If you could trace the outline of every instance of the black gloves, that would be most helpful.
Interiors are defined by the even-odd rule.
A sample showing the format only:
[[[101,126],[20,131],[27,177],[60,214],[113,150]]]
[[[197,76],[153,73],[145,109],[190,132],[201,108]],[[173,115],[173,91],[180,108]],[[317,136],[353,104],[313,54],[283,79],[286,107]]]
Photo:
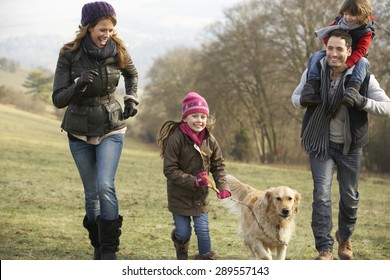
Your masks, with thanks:
[[[342,103],[348,107],[350,107],[355,106],[358,110],[362,110],[367,103],[367,98],[361,95],[356,89],[352,87],[348,87],[345,91],[344,94]]]
[[[319,81],[313,80],[308,80],[303,87],[301,93],[300,102],[301,106],[307,107],[310,106],[316,106],[322,103],[321,101],[320,92],[320,85]]]
[[[127,118],[132,117],[136,115],[138,111],[136,108],[136,102],[135,104],[134,100],[129,99],[125,101],[124,102],[124,111],[123,116],[124,114],[124,119],[129,119]]]
[[[85,87],[89,84],[93,82],[95,78],[99,76],[99,73],[95,70],[84,70],[81,74],[80,78],[77,80],[76,85],[76,89],[79,90],[84,90]]]

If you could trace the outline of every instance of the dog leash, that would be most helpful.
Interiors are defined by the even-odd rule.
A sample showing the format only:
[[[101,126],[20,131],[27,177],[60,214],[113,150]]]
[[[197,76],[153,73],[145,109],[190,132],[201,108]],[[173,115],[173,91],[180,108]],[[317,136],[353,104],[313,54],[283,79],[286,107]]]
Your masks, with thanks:
[[[260,223],[257,219],[253,210],[253,209],[246,204],[238,200],[234,199],[230,197],[228,198],[234,202],[241,204],[245,206],[249,209],[250,209],[253,217],[257,224],[259,228],[268,239],[272,240],[278,244],[281,245],[289,246],[288,245],[287,243],[280,240],[276,238],[271,237],[269,234],[267,234],[263,227],[262,227]],[[276,229],[277,236],[279,234],[279,230],[280,230],[279,226],[277,226]]]
[[[210,176],[206,175],[203,177],[206,178],[209,183],[208,187],[209,186],[212,190],[213,189],[218,195],[220,192],[217,188],[214,182],[211,178]]]

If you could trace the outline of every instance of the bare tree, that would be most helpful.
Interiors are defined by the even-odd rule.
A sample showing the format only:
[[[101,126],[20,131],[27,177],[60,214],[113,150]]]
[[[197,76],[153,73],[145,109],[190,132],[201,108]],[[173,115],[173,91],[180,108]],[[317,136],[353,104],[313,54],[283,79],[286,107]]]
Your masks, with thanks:
[[[390,91],[390,8],[390,0],[373,0],[372,2],[374,10],[375,20],[375,36],[372,45],[370,49],[368,58],[370,62],[370,70],[376,77],[379,81],[381,86],[389,95]],[[364,150],[365,159],[363,162],[363,166],[368,170],[379,172],[390,172],[389,162],[390,154],[390,150],[386,148],[390,140],[390,120],[386,118],[370,118],[370,142]]]
[[[252,1],[235,7],[225,12],[226,22],[214,25],[210,30],[214,41],[205,45],[203,50],[205,74],[211,79],[219,98],[214,102],[221,104],[225,107],[236,107],[229,111],[234,113],[242,128],[247,128],[251,131],[260,162],[274,162],[277,157],[277,136],[275,115],[277,112],[276,103],[278,92],[274,88],[271,81],[275,71],[272,58],[274,54],[272,46],[267,39],[267,30],[263,23],[268,21],[273,17],[264,7],[260,1]]]
[[[156,59],[148,74],[148,82],[145,87],[140,108],[138,127],[142,138],[149,142],[155,142],[158,129],[165,120],[180,120],[181,104],[183,98],[186,93],[190,91],[196,91],[197,68],[199,67],[196,62],[198,55],[198,51],[194,49],[184,48],[179,47],[170,51],[163,56]]]
[[[299,132],[304,111],[296,110],[291,105],[291,94],[298,83],[310,57],[314,52],[323,48],[323,44],[314,34],[315,30],[331,23],[337,15],[341,2],[334,0],[322,1],[300,0],[253,0],[243,2],[225,10],[223,20],[212,25],[206,32],[201,50],[176,49],[157,59],[149,73],[150,81],[145,91],[147,111],[153,111],[155,118],[151,117],[143,123],[146,128],[141,131],[156,131],[155,127],[159,120],[180,118],[178,107],[186,91],[197,91],[207,98],[211,111],[217,118],[217,128],[215,132],[223,149],[229,151],[237,151],[239,147],[235,147],[240,131],[248,131],[251,136],[249,145],[255,147],[257,160],[264,163],[275,162],[302,162],[305,158],[301,149]],[[373,0],[376,22],[376,36],[369,55],[371,68],[379,78],[384,89],[390,85],[389,25],[390,21],[389,0]],[[380,134],[380,121],[374,121],[371,126],[374,141],[378,138],[390,139]]]

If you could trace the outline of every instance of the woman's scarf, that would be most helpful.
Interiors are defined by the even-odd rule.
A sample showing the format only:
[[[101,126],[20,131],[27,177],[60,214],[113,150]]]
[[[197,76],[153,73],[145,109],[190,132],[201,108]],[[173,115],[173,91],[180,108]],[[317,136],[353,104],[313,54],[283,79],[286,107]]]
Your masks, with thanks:
[[[89,32],[84,38],[82,43],[84,48],[91,56],[95,58],[99,61],[106,59],[109,57],[115,56],[117,53],[116,44],[114,40],[110,38],[107,42],[106,45],[102,48],[100,48],[95,45],[90,37],[90,36]]]
[[[337,24],[329,26],[324,27],[315,31],[315,35],[320,39],[322,40],[326,37],[328,37],[329,33],[334,30],[338,29],[342,29],[347,31],[352,30],[358,28],[362,26],[363,25],[359,23],[357,24],[349,25],[345,19],[343,17]]]
[[[302,134],[302,147],[309,153],[314,152],[316,157],[320,157],[322,159],[326,158],[329,145],[329,131],[331,119],[336,115],[340,107],[343,95],[344,89],[345,73],[339,82],[338,86],[333,95],[329,94],[331,81],[330,80],[330,68],[327,62],[325,64],[325,69],[321,73],[321,97],[322,103],[316,107],[311,118]]]
[[[206,133],[206,129],[203,129],[199,134],[199,136],[196,135],[191,129],[188,125],[188,124],[184,122],[180,124],[180,128],[183,133],[191,138],[195,143],[198,147],[200,147]]]

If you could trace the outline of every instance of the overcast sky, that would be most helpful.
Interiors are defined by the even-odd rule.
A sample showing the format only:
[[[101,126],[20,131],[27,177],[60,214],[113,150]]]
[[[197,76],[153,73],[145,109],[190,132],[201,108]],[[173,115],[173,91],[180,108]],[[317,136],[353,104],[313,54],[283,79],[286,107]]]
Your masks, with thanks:
[[[130,47],[150,41],[156,44],[159,40],[180,42],[184,45],[191,44],[199,39],[199,35],[206,26],[223,18],[223,10],[233,5],[241,0],[113,0],[109,1],[116,11],[118,20],[117,29],[118,34],[125,40]],[[93,1],[71,0],[0,0],[0,41],[10,37],[48,35],[54,34],[60,36],[65,41],[72,40],[80,22],[82,5]]]
[[[118,23],[116,27],[118,35],[124,40],[139,71],[144,74],[152,64],[153,59],[163,54],[169,49],[181,46],[198,47],[202,41],[207,26],[223,19],[224,10],[244,1],[245,0],[110,0],[106,2],[111,4],[116,11]],[[58,56],[58,52],[63,43],[73,40],[81,18],[81,9],[84,4],[92,1],[86,0],[0,0],[0,57],[6,57],[28,67],[44,67],[54,71]]]

